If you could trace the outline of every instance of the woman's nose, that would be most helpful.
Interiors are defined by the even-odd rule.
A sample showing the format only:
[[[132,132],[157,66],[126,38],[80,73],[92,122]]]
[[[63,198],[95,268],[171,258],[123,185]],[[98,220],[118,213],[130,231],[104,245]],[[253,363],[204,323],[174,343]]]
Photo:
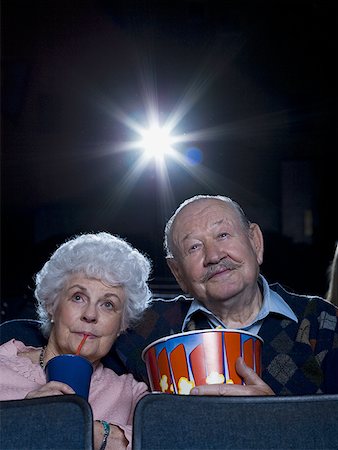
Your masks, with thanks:
[[[97,311],[95,305],[87,305],[87,306],[84,312],[83,311],[82,320],[83,320],[87,322],[96,322],[97,320]]]

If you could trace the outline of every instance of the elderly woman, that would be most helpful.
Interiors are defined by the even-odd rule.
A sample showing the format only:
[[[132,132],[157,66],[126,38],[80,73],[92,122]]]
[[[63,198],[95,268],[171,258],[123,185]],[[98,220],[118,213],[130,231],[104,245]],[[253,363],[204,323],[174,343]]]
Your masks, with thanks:
[[[118,335],[139,320],[150,301],[151,294],[147,284],[151,266],[148,259],[121,238],[103,232],[95,234],[84,234],[66,242],[58,248],[36,276],[35,296],[37,300],[37,310],[41,323],[41,330],[48,339],[47,347],[41,348],[26,347],[22,342],[12,339],[0,347],[0,399],[5,400],[69,394],[74,394],[73,388],[63,383],[54,381],[46,382],[44,368],[50,359],[59,354],[75,354],[84,336],[88,336],[81,350],[81,355],[89,360],[94,368],[90,386],[89,401],[93,411],[94,423],[94,449],[119,449],[131,446],[132,420],[135,406],[138,401],[147,391],[147,386],[143,383],[137,382],[130,374],[119,376],[110,369],[104,368],[100,360],[107,354]]]

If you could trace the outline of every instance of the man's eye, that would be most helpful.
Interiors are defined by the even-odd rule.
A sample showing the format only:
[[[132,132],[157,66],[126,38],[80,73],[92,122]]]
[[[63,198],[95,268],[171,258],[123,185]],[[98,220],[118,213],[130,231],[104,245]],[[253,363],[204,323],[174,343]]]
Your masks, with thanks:
[[[200,249],[200,244],[198,244],[196,243],[189,247],[189,253],[192,252],[196,251],[199,247]]]
[[[79,294],[74,294],[73,296],[73,300],[77,302],[83,301],[82,300],[82,296]]]
[[[224,233],[220,233],[219,236],[221,238],[225,238],[229,236],[230,235],[226,232],[222,232]]]

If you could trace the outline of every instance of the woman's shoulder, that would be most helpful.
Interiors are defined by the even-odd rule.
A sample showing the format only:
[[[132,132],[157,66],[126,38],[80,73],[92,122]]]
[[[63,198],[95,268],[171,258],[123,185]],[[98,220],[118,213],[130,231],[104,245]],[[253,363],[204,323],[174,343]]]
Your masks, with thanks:
[[[6,379],[6,385],[10,385],[12,383],[20,383],[21,387],[31,382],[43,383],[45,380],[42,369],[33,359],[32,355],[36,354],[39,350],[32,347],[27,347],[23,342],[12,339],[0,346],[0,364],[1,368],[0,370],[2,381]]]
[[[2,356],[6,356],[10,357],[17,356],[22,357],[20,356],[27,357],[32,360],[32,355],[34,356],[34,360],[36,359],[34,355],[42,349],[39,349],[31,346],[27,346],[21,341],[14,339],[10,339],[10,340],[0,346],[0,355]]]
[[[6,342],[0,346],[0,354],[3,356],[14,356],[23,351],[27,348],[23,342],[14,339],[10,339],[10,340]]]

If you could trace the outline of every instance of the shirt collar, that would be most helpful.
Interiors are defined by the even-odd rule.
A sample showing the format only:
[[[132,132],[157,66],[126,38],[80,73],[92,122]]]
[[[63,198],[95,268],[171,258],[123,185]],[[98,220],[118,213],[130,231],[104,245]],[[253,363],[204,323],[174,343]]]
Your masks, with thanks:
[[[298,320],[295,314],[288,304],[285,302],[281,296],[270,288],[265,278],[260,274],[258,281],[262,288],[263,292],[263,299],[262,306],[254,321],[241,329],[257,334],[264,320],[270,313],[276,313],[285,317],[298,323]],[[182,326],[182,331],[185,331],[187,325],[191,318],[197,311],[201,312],[206,316],[209,323],[212,328],[218,327],[227,328],[216,316],[197,300],[193,299],[192,303],[187,313]]]

